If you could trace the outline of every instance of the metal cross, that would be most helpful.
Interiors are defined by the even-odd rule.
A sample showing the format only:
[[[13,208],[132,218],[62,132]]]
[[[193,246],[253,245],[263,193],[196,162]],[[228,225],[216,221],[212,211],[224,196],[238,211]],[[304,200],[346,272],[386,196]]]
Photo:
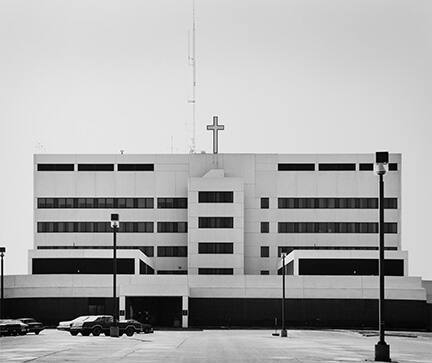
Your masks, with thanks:
[[[213,131],[213,153],[216,154],[218,153],[218,131],[221,130],[221,131],[224,130],[224,125],[218,125],[218,116],[213,116],[213,124],[211,125],[207,125],[207,130],[209,130]]]

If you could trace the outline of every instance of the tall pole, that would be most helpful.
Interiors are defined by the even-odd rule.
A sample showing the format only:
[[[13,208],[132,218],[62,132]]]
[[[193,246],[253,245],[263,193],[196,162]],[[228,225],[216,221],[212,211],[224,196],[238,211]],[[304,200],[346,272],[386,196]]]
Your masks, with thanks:
[[[116,231],[117,227],[113,225],[113,306],[114,312],[113,310],[114,326],[117,326],[118,316],[117,299],[116,294],[116,290],[117,260],[117,256],[116,251],[117,247],[116,242]]]
[[[379,341],[375,346],[375,361],[390,362],[390,346],[385,341],[385,266],[384,225],[384,176],[386,172],[386,166],[388,163],[388,152],[376,152],[376,160],[377,166],[376,170],[379,177],[379,300],[378,304],[379,316]]]
[[[379,278],[380,282],[379,303],[379,328],[380,344],[385,344],[385,337],[384,314],[384,299],[385,285],[384,256],[384,186],[383,175],[379,175]]]
[[[117,228],[119,228],[119,218],[118,214],[111,214],[111,226],[113,230],[113,303],[112,301],[113,309],[113,323],[110,329],[110,337],[119,337],[118,316],[119,312],[118,309],[116,289],[117,261],[117,247],[116,238]]]
[[[282,260],[282,322],[281,337],[287,337],[287,332],[285,326],[285,253],[283,253],[282,256],[283,257]]]
[[[4,253],[2,252],[0,253],[1,259],[1,298],[0,307],[1,311],[0,314],[0,318],[3,319],[5,315],[4,312],[4,264]]]

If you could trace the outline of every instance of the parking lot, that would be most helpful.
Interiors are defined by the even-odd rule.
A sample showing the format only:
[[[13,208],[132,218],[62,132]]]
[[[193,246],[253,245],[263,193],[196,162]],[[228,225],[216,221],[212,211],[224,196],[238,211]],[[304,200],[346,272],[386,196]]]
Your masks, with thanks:
[[[288,331],[289,338],[273,337],[271,330],[215,330],[193,331],[157,331],[153,334],[136,334],[132,337],[123,336],[119,338],[101,336],[95,337],[72,336],[68,333],[54,330],[44,330],[38,335],[30,334],[23,336],[0,338],[0,362],[49,362],[72,361],[89,362],[93,361],[116,362],[120,361],[131,362],[267,362],[360,362],[373,359],[374,344],[378,341],[376,336],[363,335],[353,331],[323,330],[296,330]],[[392,360],[400,362],[432,363],[432,334],[428,333],[412,334],[398,334],[400,335],[387,337],[391,347]]]

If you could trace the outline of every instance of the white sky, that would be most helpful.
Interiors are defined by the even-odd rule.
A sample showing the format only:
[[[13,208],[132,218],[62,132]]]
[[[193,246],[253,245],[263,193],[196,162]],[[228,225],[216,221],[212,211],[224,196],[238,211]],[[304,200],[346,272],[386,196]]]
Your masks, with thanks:
[[[285,153],[308,152],[372,152],[385,149],[403,153],[402,247],[409,252],[409,273],[432,279],[430,230],[432,195],[431,151],[432,81],[432,2],[413,0],[341,0],[337,1],[285,0],[197,0],[197,147],[211,152],[211,135],[204,129],[215,113],[226,127],[220,138],[220,152],[274,152]],[[170,153],[172,136],[175,152],[187,152],[190,134],[190,84],[191,70],[188,64],[188,30],[191,26],[191,0],[84,0],[48,0],[42,1],[0,0],[0,157],[1,173],[0,244],[7,246],[5,273],[10,274],[27,273],[27,251],[33,244],[32,153],[116,153],[123,148],[128,153]]]

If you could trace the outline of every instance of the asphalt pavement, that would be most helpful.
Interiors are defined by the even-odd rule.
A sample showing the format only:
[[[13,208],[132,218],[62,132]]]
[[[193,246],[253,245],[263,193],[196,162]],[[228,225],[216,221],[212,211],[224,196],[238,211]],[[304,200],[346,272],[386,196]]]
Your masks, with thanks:
[[[15,337],[0,337],[0,362],[63,362],[67,361],[84,362],[182,362],[186,363],[205,362],[279,362],[300,363],[329,362],[358,362],[373,361],[374,346],[378,339],[373,333],[363,334],[354,331],[332,330],[288,330],[288,339],[272,335],[272,330],[247,330],[157,331],[153,334],[136,334],[132,337],[123,336],[119,338],[101,336],[95,337],[72,336],[66,332],[51,330],[44,330],[37,336],[33,334]],[[432,363],[432,334],[428,333],[417,334],[413,333],[405,334],[400,333],[388,337],[387,341],[391,347],[391,356],[393,361],[399,362]]]

